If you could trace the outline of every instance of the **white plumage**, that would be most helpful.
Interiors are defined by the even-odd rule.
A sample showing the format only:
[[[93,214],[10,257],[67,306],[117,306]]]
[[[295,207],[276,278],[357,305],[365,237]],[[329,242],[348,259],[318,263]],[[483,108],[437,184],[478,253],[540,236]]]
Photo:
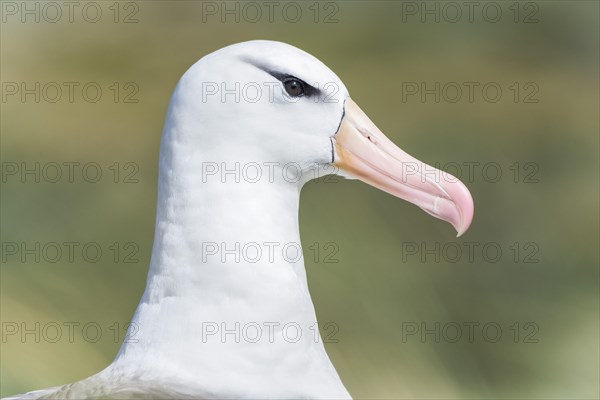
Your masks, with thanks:
[[[389,169],[400,168],[403,154],[397,152],[351,100],[341,80],[320,61],[297,48],[278,42],[254,41],[226,47],[201,59],[183,75],[172,97],[161,141],[156,232],[146,289],[134,317],[135,341],[125,342],[111,365],[96,375],[76,383],[14,397],[19,399],[50,398],[71,399],[116,398],[350,398],[314,329],[317,319],[308,289],[302,254],[295,260],[280,250],[285,244],[299,244],[298,211],[300,189],[307,180],[324,173],[335,162],[346,176],[355,176],[400,197],[406,198],[438,217],[452,222],[461,234],[469,225],[473,212],[469,194],[461,183],[402,181]],[[210,174],[206,172],[236,166],[259,165],[262,179],[235,179],[235,175]],[[241,247],[254,242],[263,252],[260,261],[221,253],[226,249],[235,249],[236,243]],[[290,78],[321,90],[291,99],[285,86]],[[263,88],[258,99],[248,91],[222,96],[222,89]],[[289,163],[300,167],[302,179],[289,179]],[[356,146],[368,146],[371,152],[362,154]],[[291,336],[299,327],[302,337]]]

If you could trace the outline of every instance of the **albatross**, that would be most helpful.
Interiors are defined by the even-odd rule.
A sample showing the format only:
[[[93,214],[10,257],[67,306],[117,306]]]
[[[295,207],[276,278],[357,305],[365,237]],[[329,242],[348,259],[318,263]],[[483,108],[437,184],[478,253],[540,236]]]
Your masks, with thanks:
[[[178,82],[169,104],[160,147],[157,211],[154,242],[145,291],[132,320],[130,331],[113,362],[101,372],[78,382],[19,395],[10,399],[84,399],[175,398],[179,399],[246,398],[351,398],[327,355],[315,324],[317,319],[309,291],[302,254],[294,256],[291,244],[299,244],[298,210],[301,187],[310,179],[332,173],[367,183],[418,206],[431,215],[452,224],[459,236],[467,230],[473,217],[473,201],[467,188],[457,179],[411,157],[388,139],[356,104],[337,75],[315,57],[286,43],[259,40],[234,44],[207,55],[191,66]],[[252,165],[253,171],[241,176],[236,171]]]

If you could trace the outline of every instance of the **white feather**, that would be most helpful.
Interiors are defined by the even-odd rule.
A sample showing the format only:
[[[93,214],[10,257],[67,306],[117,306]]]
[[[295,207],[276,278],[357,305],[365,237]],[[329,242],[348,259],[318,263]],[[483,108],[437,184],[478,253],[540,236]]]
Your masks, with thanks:
[[[277,243],[280,250],[287,243],[300,244],[298,221],[299,196],[302,185],[332,160],[331,138],[339,126],[348,92],[338,77],[317,59],[289,45],[266,41],[253,41],[230,46],[204,57],[187,71],[178,84],[171,101],[161,143],[156,227],[154,244],[146,288],[132,323],[138,330],[132,337],[136,342],[125,342],[113,363],[98,375],[63,387],[32,392],[14,399],[177,398],[349,398],[348,393],[328,357],[319,335],[314,333],[316,316],[307,284],[303,259],[291,261],[278,250],[271,261],[249,262],[243,258],[237,262],[231,256],[223,262],[217,256],[203,261],[202,248],[205,243],[232,245]],[[272,99],[266,93],[256,102],[211,96],[202,99],[207,81],[230,88],[256,83],[261,85],[278,81],[264,70],[283,72],[319,86],[329,85],[327,102],[301,98],[298,102],[287,101],[282,85],[275,86]],[[264,164],[273,165],[273,178],[253,182],[215,179],[202,174],[208,162],[230,168],[236,163],[256,163],[263,166],[262,174],[270,172]],[[224,338],[202,335],[210,324],[227,327],[263,326],[262,337],[255,343],[229,335]],[[290,162],[302,167],[303,179],[296,182],[285,179],[284,170]],[[284,336],[283,324],[296,324],[301,327],[302,337],[294,343]],[[272,338],[267,336],[269,323],[278,323]]]

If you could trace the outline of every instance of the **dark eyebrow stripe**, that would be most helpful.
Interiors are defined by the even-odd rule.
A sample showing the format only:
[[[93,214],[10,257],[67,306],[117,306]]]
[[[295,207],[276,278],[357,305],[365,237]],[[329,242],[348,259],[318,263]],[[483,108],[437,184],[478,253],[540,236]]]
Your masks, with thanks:
[[[251,59],[244,57],[242,60],[269,74],[278,80],[283,83],[286,79],[292,79],[297,80],[304,84],[306,91],[305,95],[309,97],[321,95],[321,90],[309,84],[305,81],[292,75],[276,71],[273,70]]]
[[[320,95],[321,91],[317,88],[309,84],[303,80],[292,75],[270,70],[263,70],[281,82],[283,82],[289,79],[297,80],[303,84],[305,88],[305,95],[309,97]]]

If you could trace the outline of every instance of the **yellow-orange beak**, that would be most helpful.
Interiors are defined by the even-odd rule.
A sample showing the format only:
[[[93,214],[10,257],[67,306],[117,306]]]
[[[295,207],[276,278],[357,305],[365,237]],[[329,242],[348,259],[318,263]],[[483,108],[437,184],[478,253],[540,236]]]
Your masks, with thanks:
[[[473,200],[467,187],[456,178],[449,174],[423,163],[409,155],[398,147],[383,134],[351,98],[347,98],[345,105],[345,113],[337,133],[333,138],[335,150],[334,164],[345,172],[373,186],[416,205],[435,217],[446,221],[452,224],[460,236],[469,228],[474,214]]]

